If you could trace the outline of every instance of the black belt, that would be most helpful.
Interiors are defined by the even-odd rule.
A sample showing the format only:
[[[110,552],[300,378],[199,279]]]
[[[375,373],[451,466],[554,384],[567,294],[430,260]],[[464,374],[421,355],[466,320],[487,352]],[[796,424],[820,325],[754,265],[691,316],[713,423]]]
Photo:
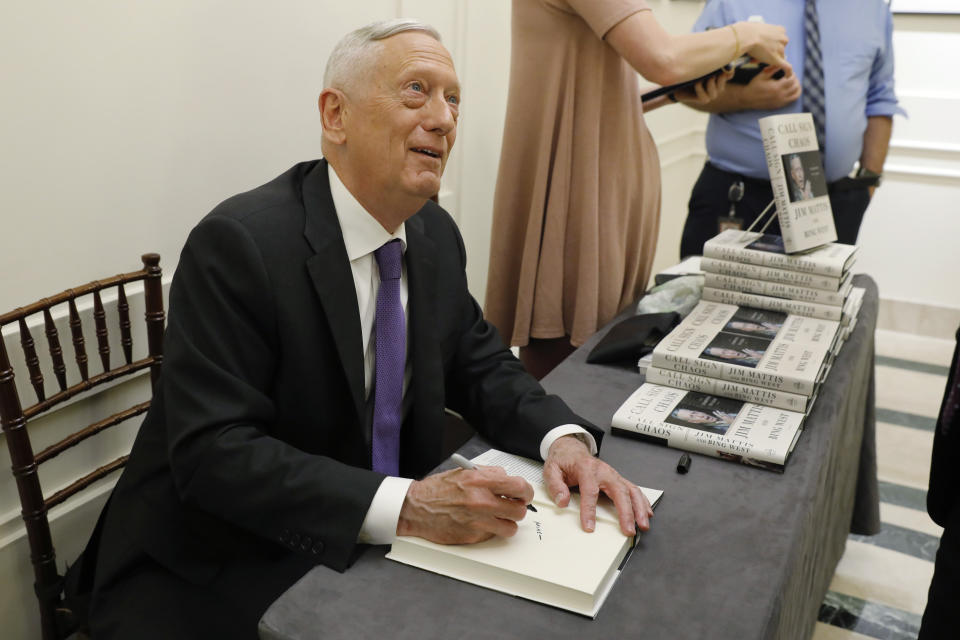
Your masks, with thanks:
[[[877,186],[880,179],[877,175],[873,177],[845,177],[827,184],[829,192],[840,192],[858,189],[863,189]],[[752,178],[721,169],[714,164],[707,162],[708,166],[714,170],[730,176],[738,180],[742,181],[747,185],[763,186],[770,189],[770,180]]]
[[[878,186],[881,176],[865,177],[845,177],[828,184],[828,190],[832,192],[836,192],[860,189],[864,189]]]

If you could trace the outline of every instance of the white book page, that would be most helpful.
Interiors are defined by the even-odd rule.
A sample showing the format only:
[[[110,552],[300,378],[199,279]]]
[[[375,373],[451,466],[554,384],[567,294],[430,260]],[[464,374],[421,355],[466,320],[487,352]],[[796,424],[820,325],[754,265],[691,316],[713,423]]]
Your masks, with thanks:
[[[473,463],[489,466],[501,466],[508,474],[522,477],[533,486],[535,493],[535,500],[542,502],[548,502],[552,505],[553,501],[546,491],[543,476],[543,464],[534,460],[491,448],[472,459]],[[618,523],[616,512],[611,501],[604,499],[598,502],[598,518],[603,517]],[[643,487],[639,487],[652,506],[662,497],[664,491]],[[578,494],[573,494],[569,508],[575,507],[579,508],[579,498]]]

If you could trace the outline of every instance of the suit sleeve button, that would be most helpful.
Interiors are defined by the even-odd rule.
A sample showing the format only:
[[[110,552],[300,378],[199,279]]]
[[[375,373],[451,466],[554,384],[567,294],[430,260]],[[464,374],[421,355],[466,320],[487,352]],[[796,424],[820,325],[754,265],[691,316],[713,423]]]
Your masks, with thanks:
[[[324,548],[323,541],[316,541],[311,550],[311,553],[315,555],[319,555],[323,552]]]

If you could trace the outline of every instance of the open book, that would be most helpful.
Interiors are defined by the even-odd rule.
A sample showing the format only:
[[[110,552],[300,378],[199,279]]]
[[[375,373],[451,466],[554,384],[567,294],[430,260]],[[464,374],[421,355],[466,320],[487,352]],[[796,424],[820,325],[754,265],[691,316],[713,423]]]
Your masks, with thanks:
[[[598,505],[595,531],[589,534],[581,529],[579,513],[579,497],[575,493],[565,510],[556,506],[546,490],[542,475],[542,463],[492,449],[473,459],[476,464],[504,467],[508,474],[523,476],[534,488],[533,504],[537,511],[531,512],[520,522],[516,535],[509,538],[496,537],[484,542],[468,545],[441,545],[416,537],[398,537],[386,557],[390,559],[481,586],[574,612],[591,618],[595,617],[624,566],[634,543],[634,538],[622,535],[612,502],[602,498]],[[662,495],[662,491],[641,488],[651,504],[655,505]]]

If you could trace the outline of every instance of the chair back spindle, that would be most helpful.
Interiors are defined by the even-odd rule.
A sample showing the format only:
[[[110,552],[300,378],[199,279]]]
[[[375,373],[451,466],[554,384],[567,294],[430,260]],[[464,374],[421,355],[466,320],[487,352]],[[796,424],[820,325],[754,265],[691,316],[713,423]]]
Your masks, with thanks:
[[[125,363],[129,365],[132,361],[132,346],[131,325],[129,315],[129,305],[127,300],[123,283],[118,283],[118,300],[117,307],[119,319],[119,324],[121,336],[121,346],[123,350]]]
[[[43,306],[44,325],[55,376],[58,382],[60,391],[66,390],[66,369],[59,340],[58,331],[50,313],[50,307],[52,303],[48,306],[46,298],[39,303]]]
[[[98,345],[98,351],[101,360],[102,370],[106,371],[110,370],[110,350],[108,342],[108,334],[106,322],[106,316],[102,302],[99,289],[93,291],[94,309],[93,314]]]
[[[75,302],[75,298],[77,294],[72,290],[68,290],[69,325],[71,330],[76,362],[79,369],[82,380],[86,381],[89,378],[86,352],[81,320]]]
[[[39,363],[39,359],[36,352],[34,341],[24,318],[20,318],[18,323],[21,337],[21,343],[25,356],[26,363],[30,376],[31,383],[33,387],[38,401],[43,401],[45,397],[43,382],[44,382]]]

